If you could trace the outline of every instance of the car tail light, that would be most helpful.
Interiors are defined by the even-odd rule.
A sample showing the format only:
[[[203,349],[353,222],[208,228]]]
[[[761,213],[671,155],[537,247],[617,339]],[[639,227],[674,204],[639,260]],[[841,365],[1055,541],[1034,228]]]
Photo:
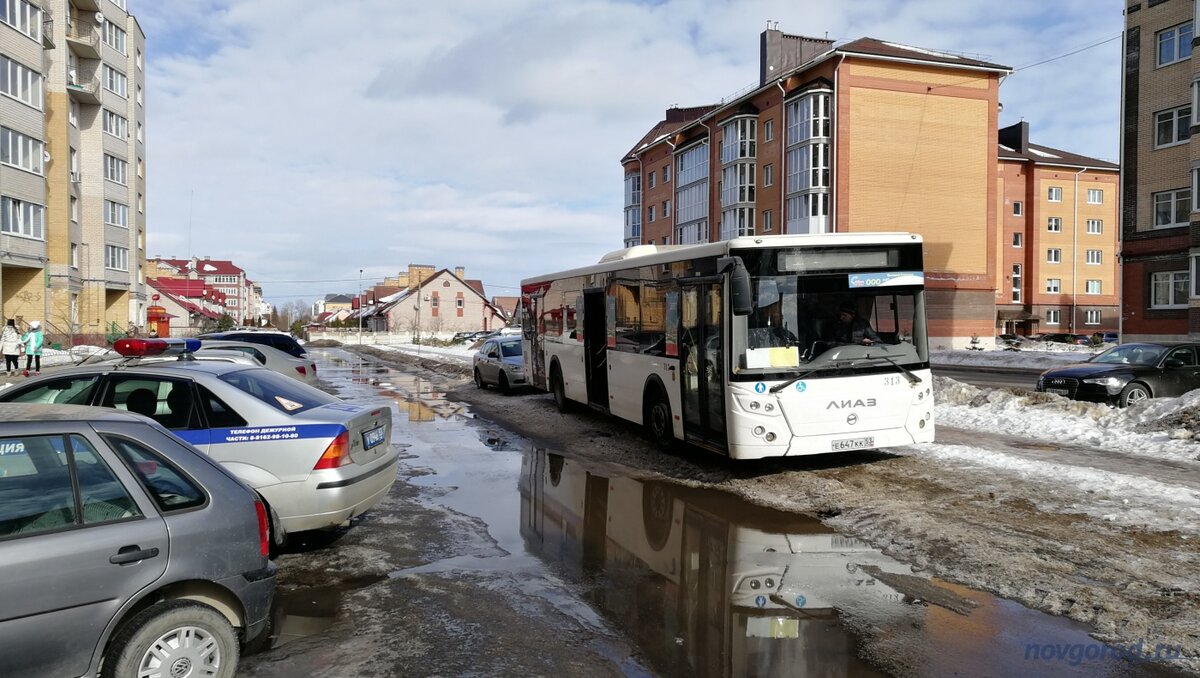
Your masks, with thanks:
[[[346,465],[350,463],[349,442],[349,431],[343,430],[328,446],[314,467],[314,470],[329,469],[336,468]]]
[[[306,367],[304,366],[296,366],[295,368],[297,372],[301,374],[303,376],[307,376]]]
[[[263,556],[269,556],[270,548],[269,520],[266,508],[261,500],[256,500],[255,503],[259,532],[260,544],[260,551]]]
[[[311,363],[311,370],[314,376],[316,375],[317,371],[317,367],[316,363]]]

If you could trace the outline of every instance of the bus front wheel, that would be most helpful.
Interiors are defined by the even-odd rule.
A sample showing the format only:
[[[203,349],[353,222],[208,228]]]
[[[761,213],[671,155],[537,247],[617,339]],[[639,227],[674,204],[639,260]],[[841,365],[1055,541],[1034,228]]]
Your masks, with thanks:
[[[648,435],[655,445],[661,449],[668,449],[674,441],[671,407],[665,394],[658,388],[651,390],[646,408],[645,423]]]
[[[560,413],[567,413],[570,408],[570,403],[565,394],[565,389],[560,370],[556,364],[552,369],[550,382],[552,395],[557,409]]]

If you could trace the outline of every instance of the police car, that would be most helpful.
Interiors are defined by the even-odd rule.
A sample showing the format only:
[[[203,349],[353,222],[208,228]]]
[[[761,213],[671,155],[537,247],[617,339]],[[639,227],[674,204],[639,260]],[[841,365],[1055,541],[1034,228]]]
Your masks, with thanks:
[[[128,359],[123,363],[65,368],[0,392],[0,402],[50,403],[92,405],[130,411],[149,417],[215,459],[261,495],[273,514],[273,542],[280,545],[287,533],[340,527],[372,507],[388,492],[396,478],[399,451],[391,446],[391,409],[386,405],[362,405],[347,402],[271,370],[239,364],[188,359],[201,343],[194,339],[121,339],[113,348]],[[143,361],[143,357],[180,356],[174,361]]]

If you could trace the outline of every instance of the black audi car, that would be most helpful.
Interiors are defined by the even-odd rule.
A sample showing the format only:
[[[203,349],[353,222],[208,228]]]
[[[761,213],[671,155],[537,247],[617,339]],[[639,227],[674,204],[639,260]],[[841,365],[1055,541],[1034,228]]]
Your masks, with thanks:
[[[1200,387],[1200,344],[1186,343],[1131,343],[1117,346],[1095,356],[1084,362],[1053,368],[1042,373],[1038,379],[1036,390],[1062,395],[1077,400],[1109,403],[1123,407],[1147,398],[1178,396]]]

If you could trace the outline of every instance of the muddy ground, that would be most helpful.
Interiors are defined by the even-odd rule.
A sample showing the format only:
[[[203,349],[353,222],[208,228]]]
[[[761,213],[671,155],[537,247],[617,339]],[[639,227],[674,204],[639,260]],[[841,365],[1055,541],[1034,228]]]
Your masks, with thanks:
[[[1187,658],[1172,665],[1200,674],[1200,541],[1178,533],[1135,529],[1071,510],[1083,491],[1064,483],[1040,482],[918,457],[869,452],[826,455],[816,458],[732,463],[695,449],[658,452],[641,437],[636,426],[582,409],[564,415],[557,412],[549,395],[531,391],[510,395],[478,390],[469,381],[468,368],[367,348],[360,351],[397,366],[424,371],[427,378],[449,391],[449,397],[470,404],[476,414],[565,454],[642,469],[647,476],[724,489],[766,506],[817,515],[837,531],[866,540],[889,555],[946,580],[991,592],[1033,608],[1091,624],[1103,642],[1182,645]],[[886,637],[876,637],[863,648],[867,654],[889,652]],[[946,430],[946,436],[960,441],[987,438],[984,433]]]

